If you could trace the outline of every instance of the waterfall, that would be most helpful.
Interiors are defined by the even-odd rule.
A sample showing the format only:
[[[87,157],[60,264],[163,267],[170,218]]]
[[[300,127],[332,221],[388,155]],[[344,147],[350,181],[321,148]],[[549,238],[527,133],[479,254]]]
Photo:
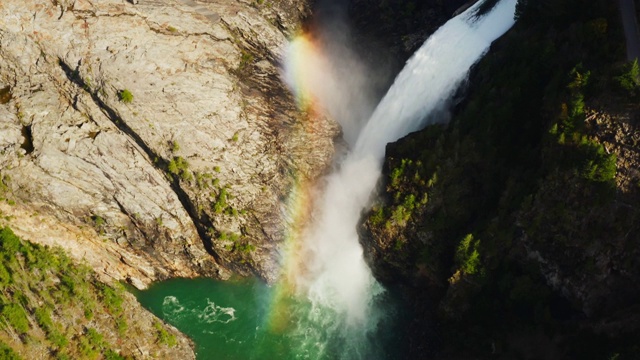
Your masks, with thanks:
[[[467,77],[470,67],[484,55],[493,41],[503,34],[513,25],[516,0],[501,0],[491,11],[481,16],[476,16],[476,12],[482,1],[449,21],[433,34],[409,60],[358,135],[352,150],[339,165],[339,170],[325,178],[323,193],[316,201],[312,222],[305,235],[304,244],[306,271],[299,275],[299,282],[314,308],[331,309],[342,324],[343,331],[362,334],[376,326],[378,312],[374,306],[375,297],[382,291],[381,286],[376,282],[364,260],[356,229],[362,211],[367,206],[371,193],[380,174],[386,144],[426,125],[446,118],[447,105],[457,88]],[[324,104],[328,109],[332,104]]]
[[[461,83],[466,79],[469,69],[485,54],[492,42],[503,34],[513,25],[516,0],[501,0],[490,13],[478,18],[473,16],[482,1],[449,21],[434,33],[409,60],[377,107],[372,116],[359,136],[352,157],[359,158],[370,156],[380,161],[383,157],[386,144],[395,140],[426,125],[425,120],[429,120],[428,115],[446,109],[447,102]]]

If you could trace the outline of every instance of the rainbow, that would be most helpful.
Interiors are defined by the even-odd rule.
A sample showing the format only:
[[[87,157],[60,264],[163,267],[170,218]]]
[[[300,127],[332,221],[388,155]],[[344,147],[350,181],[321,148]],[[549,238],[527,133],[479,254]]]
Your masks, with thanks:
[[[295,326],[293,310],[299,290],[299,274],[304,273],[304,252],[302,248],[302,241],[305,229],[312,212],[312,182],[302,174],[294,172],[292,176],[292,185],[284,205],[284,216],[286,223],[286,231],[284,240],[282,265],[280,279],[274,287],[270,301],[267,319],[267,329],[274,333],[283,333],[292,326]],[[297,106],[308,124],[305,128],[307,136],[314,136],[313,124],[320,116],[324,116],[325,112],[321,105],[321,95],[315,91],[320,88],[321,82],[329,69],[328,63],[323,56],[320,49],[310,34],[302,33],[289,42],[285,54],[283,76],[284,80],[291,90],[295,98]]]
[[[323,55],[320,47],[317,42],[310,34],[302,33],[289,42],[285,52],[285,66],[283,76],[285,81],[294,94],[299,110],[306,112],[314,112],[322,110],[321,106],[323,95],[319,90],[323,88],[331,69],[327,60]]]
[[[287,330],[293,324],[292,307],[297,296],[298,282],[297,276],[304,271],[304,256],[301,246],[301,241],[306,224],[311,214],[312,208],[310,184],[299,176],[295,176],[293,185],[285,204],[286,234],[283,249],[283,258],[280,279],[274,288],[271,299],[268,320],[268,329],[273,332],[281,333]]]

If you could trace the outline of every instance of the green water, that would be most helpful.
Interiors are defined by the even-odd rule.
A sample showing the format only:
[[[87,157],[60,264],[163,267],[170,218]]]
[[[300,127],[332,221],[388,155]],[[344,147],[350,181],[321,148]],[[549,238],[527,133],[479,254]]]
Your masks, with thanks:
[[[375,329],[350,328],[343,323],[340,316],[329,309],[316,306],[302,299],[280,297],[280,301],[274,301],[275,289],[256,279],[248,279],[221,282],[208,279],[174,279],[155,284],[145,291],[135,293],[143,306],[187,335],[196,343],[197,360],[220,359],[248,360],[253,359],[373,359],[398,358],[389,355],[394,339],[399,334],[387,327],[385,331],[380,331],[382,325],[378,324]]]

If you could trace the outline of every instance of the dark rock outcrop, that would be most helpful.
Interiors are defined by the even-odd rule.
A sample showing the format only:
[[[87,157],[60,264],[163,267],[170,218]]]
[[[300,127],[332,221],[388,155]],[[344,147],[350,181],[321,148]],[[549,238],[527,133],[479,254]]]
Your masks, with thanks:
[[[435,358],[587,358],[634,357],[640,333],[638,311],[640,268],[636,260],[640,243],[637,228],[640,212],[639,195],[637,82],[624,83],[624,73],[634,71],[624,64],[624,46],[617,5],[601,0],[584,7],[571,0],[558,1],[521,2],[518,9],[519,22],[472,71],[465,101],[456,108],[450,125],[430,127],[389,145],[380,188],[381,197],[366,216],[360,229],[366,256],[380,281],[400,288],[420,319],[410,324],[411,331],[423,340],[410,343],[410,353],[418,358],[429,352]]]

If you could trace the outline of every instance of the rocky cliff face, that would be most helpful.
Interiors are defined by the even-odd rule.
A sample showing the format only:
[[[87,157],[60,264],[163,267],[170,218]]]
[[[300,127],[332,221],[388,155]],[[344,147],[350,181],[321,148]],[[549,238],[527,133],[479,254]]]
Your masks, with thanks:
[[[311,178],[321,173],[332,156],[337,127],[327,118],[310,119],[296,111],[294,103],[280,81],[277,68],[288,34],[292,33],[307,10],[303,1],[268,2],[141,0],[136,6],[123,0],[88,1],[11,0],[0,3],[0,172],[2,196],[13,206],[3,206],[3,212],[14,217],[11,222],[15,232],[33,241],[47,238],[96,264],[103,263],[103,271],[117,279],[129,278],[138,287],[167,276],[229,276],[229,269],[242,274],[255,273],[270,281],[277,276],[276,251],[284,229],[279,204],[293,181],[291,174]],[[92,246],[79,245],[83,241],[92,242]]]

